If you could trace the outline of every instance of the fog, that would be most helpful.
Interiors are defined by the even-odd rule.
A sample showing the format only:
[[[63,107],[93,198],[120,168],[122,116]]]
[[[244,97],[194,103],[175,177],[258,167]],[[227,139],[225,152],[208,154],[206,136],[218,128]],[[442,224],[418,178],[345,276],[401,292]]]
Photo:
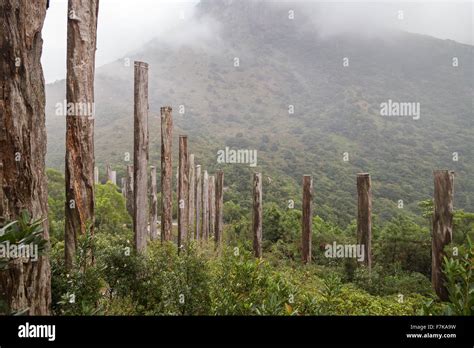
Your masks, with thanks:
[[[293,11],[296,22],[300,14],[310,14],[319,35],[324,38],[329,38],[333,35],[348,33],[367,36],[383,36],[387,30],[400,30],[428,35],[443,39],[449,39],[468,44],[473,44],[473,2],[449,1],[410,2],[404,1],[346,1],[342,3],[335,3],[320,1],[300,1],[252,0],[269,2],[274,6],[284,6]],[[192,45],[218,36],[219,25],[217,21],[195,19],[195,6],[200,0],[100,0],[98,32],[98,44],[96,58],[97,67],[125,56],[129,53],[139,49],[147,42],[155,38],[167,43],[186,44]],[[47,15],[43,31],[44,46],[42,59],[46,83],[65,78],[66,60],[67,0],[52,0]],[[231,4],[233,0],[206,0],[210,1],[224,1]]]

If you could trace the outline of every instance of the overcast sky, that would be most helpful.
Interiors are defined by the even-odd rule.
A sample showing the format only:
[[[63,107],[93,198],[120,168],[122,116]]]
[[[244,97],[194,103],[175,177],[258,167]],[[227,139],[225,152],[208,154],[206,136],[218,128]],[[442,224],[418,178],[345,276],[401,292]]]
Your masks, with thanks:
[[[351,5],[328,6],[321,17],[318,16],[318,29],[325,34],[339,33],[345,30],[376,30],[380,26],[389,26],[412,32],[429,35],[444,39],[449,39],[473,45],[473,22],[474,10],[473,2],[452,0],[444,1],[366,1],[362,2],[346,0]],[[96,53],[96,67],[125,56],[129,52],[136,50],[152,38],[163,36],[168,31],[180,26],[186,27],[186,33],[192,33],[189,27],[192,23],[193,9],[200,0],[100,0],[98,31],[98,49]],[[49,83],[65,77],[66,53],[67,0],[51,0],[43,31],[44,46],[42,59],[46,82]],[[285,1],[294,3],[296,20],[299,6],[317,6],[321,1]],[[403,11],[403,20],[398,19],[396,7]],[[277,0],[269,0],[273,2],[281,2]],[[195,29],[202,31],[202,27]]]

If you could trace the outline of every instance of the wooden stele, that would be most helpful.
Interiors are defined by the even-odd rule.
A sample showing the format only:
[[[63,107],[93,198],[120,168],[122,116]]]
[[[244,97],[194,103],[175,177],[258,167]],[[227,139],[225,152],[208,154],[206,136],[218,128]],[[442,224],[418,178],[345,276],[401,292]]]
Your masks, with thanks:
[[[448,300],[448,292],[444,285],[445,279],[442,269],[443,259],[445,255],[444,247],[451,243],[453,235],[453,211],[454,189],[454,172],[446,170],[438,170],[434,172],[434,205],[432,243],[432,285],[439,298],[444,301]]]

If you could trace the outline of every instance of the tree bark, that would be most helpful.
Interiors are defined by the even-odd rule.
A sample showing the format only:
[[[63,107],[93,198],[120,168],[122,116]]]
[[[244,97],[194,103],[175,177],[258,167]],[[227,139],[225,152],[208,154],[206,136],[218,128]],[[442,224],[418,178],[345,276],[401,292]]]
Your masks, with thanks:
[[[42,40],[41,32],[46,14],[46,0],[29,1],[9,0],[1,0],[0,5],[0,163],[0,222],[17,219],[23,210],[27,210],[34,219],[48,219],[47,202],[47,185],[45,171],[46,137],[45,118],[45,98],[43,73],[41,64]],[[45,254],[36,261],[17,259],[10,262],[9,269],[0,273],[0,296],[5,296],[8,307],[13,312],[27,309],[30,315],[50,315],[51,293],[51,280],[49,259]],[[43,222],[43,238],[49,241],[48,220]]]
[[[215,236],[216,250],[221,248],[223,233],[224,222],[223,217],[223,196],[224,178],[224,174],[222,170],[219,170],[217,173],[215,194],[216,198],[215,203],[215,215],[216,213],[215,222]]]
[[[370,271],[372,266],[372,258],[371,241],[372,237],[371,222],[372,196],[371,187],[371,181],[370,174],[366,173],[359,173],[357,177],[358,205],[357,234],[358,244],[364,246],[364,263]]]
[[[253,220],[252,218],[253,246],[254,254],[256,258],[262,258],[262,221],[263,217],[262,208],[262,173],[254,173],[253,188]]]
[[[178,199],[178,247],[180,248],[184,246],[187,242],[188,234],[188,221],[189,217],[188,212],[188,204],[189,182],[188,176],[189,172],[188,167],[189,162],[188,153],[188,140],[187,136],[181,135],[179,138],[179,169],[178,192],[179,190]]]
[[[312,177],[308,175],[303,175],[303,189],[302,212],[302,260],[305,265],[311,263],[311,259],[312,229],[312,211],[313,189],[313,184]]]
[[[126,207],[129,214],[132,218],[133,220],[134,212],[134,196],[133,192],[134,182],[133,178],[134,174],[133,165],[127,165],[126,189]]]
[[[116,177],[117,179],[116,171],[111,171],[110,176],[110,181],[115,185],[117,185],[117,182]]]
[[[201,166],[197,165],[195,170],[196,174],[195,187],[196,185],[195,196],[195,238],[196,240],[200,240],[201,235],[202,203],[202,185],[201,170]]]
[[[106,168],[106,184],[109,181],[111,181],[112,175],[111,173],[112,171],[111,167],[109,163],[107,163]]]
[[[203,174],[202,181],[202,187],[201,191],[202,197],[202,201],[201,205],[202,207],[201,230],[202,239],[207,241],[209,237],[209,193],[208,189],[209,181],[208,172],[205,170]]]
[[[444,285],[445,279],[442,269],[443,259],[445,255],[444,249],[446,245],[450,244],[452,240],[453,230],[453,211],[454,189],[454,172],[445,170],[439,170],[434,172],[434,207],[433,222],[432,245],[432,285],[439,298],[445,302],[449,299],[447,290]]]
[[[172,117],[172,107],[162,107],[161,110],[161,207],[162,211],[161,216],[161,241],[170,241],[172,234],[172,130],[173,126]]]
[[[157,199],[157,187],[156,178],[157,174],[155,166],[151,166],[151,173],[150,178],[151,176],[150,195],[150,238],[151,240],[155,240],[158,236],[157,227],[158,214]]]
[[[133,221],[134,227],[135,247],[138,252],[142,252],[146,250],[147,237],[148,207],[147,194],[148,174],[147,176],[148,162],[148,149],[149,145],[148,132],[148,64],[136,61],[135,64],[134,77],[135,75],[134,88],[134,219]]]
[[[215,176],[210,176],[209,179],[208,192],[209,190],[209,237],[214,237],[215,235]]]
[[[194,154],[190,154],[188,167],[189,173],[188,177],[189,177],[188,205],[188,231],[190,239],[194,239],[195,237],[195,178],[195,163]]]
[[[80,113],[68,114],[66,118],[66,135],[65,178],[66,195],[65,224],[65,255],[66,267],[71,268],[75,257],[78,235],[94,234],[94,167],[95,163],[94,150],[94,113],[89,111],[94,109],[94,76],[98,10],[99,0],[68,0],[67,40],[67,62],[66,97],[68,105],[73,105],[75,109],[85,106]]]

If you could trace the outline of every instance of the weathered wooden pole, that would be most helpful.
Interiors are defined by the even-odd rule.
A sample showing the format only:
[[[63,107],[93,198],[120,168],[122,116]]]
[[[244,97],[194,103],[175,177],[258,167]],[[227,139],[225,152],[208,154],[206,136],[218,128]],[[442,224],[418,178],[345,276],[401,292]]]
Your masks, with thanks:
[[[33,220],[44,219],[42,237],[49,243],[47,180],[45,172],[46,137],[44,80],[41,62],[41,55],[43,42],[41,33],[46,14],[46,0],[29,1],[4,0],[0,2],[0,143],[0,223],[19,219],[23,210],[28,211]],[[49,258],[47,252],[34,263],[31,259],[15,258],[8,262],[8,269],[0,271],[0,293],[11,312],[26,310],[28,315],[50,315],[51,295],[51,283]],[[1,332],[6,333],[7,329],[2,328]]]
[[[202,177],[202,187],[201,191],[202,199],[201,207],[202,207],[201,230],[202,239],[207,241],[209,238],[209,190],[208,192],[209,179],[208,172],[205,170]]]
[[[253,246],[254,254],[256,258],[262,258],[262,225],[263,215],[262,204],[263,206],[262,197],[262,173],[254,173],[253,180],[253,213],[252,218]]]
[[[126,181],[125,177],[122,177],[121,180],[121,191],[122,195],[126,200]]]
[[[142,252],[146,249],[148,220],[148,204],[147,191],[148,177],[147,173],[148,163],[148,148],[149,144],[148,133],[148,64],[143,62],[136,61],[134,67],[134,168],[134,213],[133,220],[135,247],[138,252]]]
[[[150,206],[151,204],[150,211],[150,236],[151,240],[155,240],[158,236],[157,227],[158,218],[157,185],[157,174],[155,166],[150,166],[151,171],[150,180],[151,178],[150,190]]]
[[[107,164],[106,167],[106,184],[107,182],[112,180],[112,170],[110,164]]]
[[[312,211],[313,189],[313,183],[311,175],[303,175],[303,189],[302,212],[302,260],[304,264],[309,264],[311,261],[311,255],[312,233]]]
[[[223,217],[223,198],[224,178],[224,174],[222,170],[218,170],[216,179],[215,200],[215,237],[216,249],[220,249],[222,242],[224,222]]]
[[[364,247],[364,263],[370,271],[372,266],[372,255],[371,242],[372,238],[371,219],[372,202],[371,181],[370,174],[366,173],[359,173],[357,176],[358,208],[357,229],[357,236],[358,244]]]
[[[210,237],[215,235],[215,176],[209,176],[209,183],[208,187],[209,195],[209,235]]]
[[[189,161],[188,168],[189,174],[188,176],[189,180],[188,203],[188,231],[190,240],[195,238],[195,225],[194,227],[195,221],[195,163],[194,154],[189,154]]]
[[[74,111],[66,117],[65,187],[66,193],[65,218],[65,262],[67,268],[71,268],[74,260],[78,235],[94,234],[94,168],[95,164],[94,149],[94,82],[98,5],[98,0],[85,1],[81,0],[68,0],[67,40],[67,61],[66,94],[67,105],[74,105]]]
[[[161,108],[161,210],[161,241],[170,241],[172,234],[172,156],[172,130],[173,126],[172,117],[172,108],[168,106]]]
[[[201,234],[202,204],[202,186],[201,167],[200,165],[196,165],[195,172],[196,175],[195,180],[195,238],[196,240],[200,240]]]
[[[447,290],[444,284],[445,280],[442,270],[443,259],[445,255],[444,250],[445,246],[451,243],[453,232],[453,210],[454,188],[454,172],[446,170],[438,170],[434,172],[434,209],[433,220],[432,243],[432,285],[439,298],[444,301],[449,299]]]
[[[96,165],[94,168],[94,182],[95,184],[99,184],[99,169]]]
[[[133,219],[134,211],[134,198],[133,189],[134,185],[133,180],[134,171],[133,169],[133,165],[127,165],[126,188],[126,207],[128,212]]]
[[[178,195],[178,248],[182,247],[187,243],[188,233],[188,221],[189,217],[188,212],[188,205],[189,181],[188,177],[189,173],[188,166],[189,162],[188,153],[188,138],[184,135],[179,135],[179,166]]]
[[[111,171],[110,176],[110,181],[115,185],[117,185],[116,177],[117,179],[116,171]]]

